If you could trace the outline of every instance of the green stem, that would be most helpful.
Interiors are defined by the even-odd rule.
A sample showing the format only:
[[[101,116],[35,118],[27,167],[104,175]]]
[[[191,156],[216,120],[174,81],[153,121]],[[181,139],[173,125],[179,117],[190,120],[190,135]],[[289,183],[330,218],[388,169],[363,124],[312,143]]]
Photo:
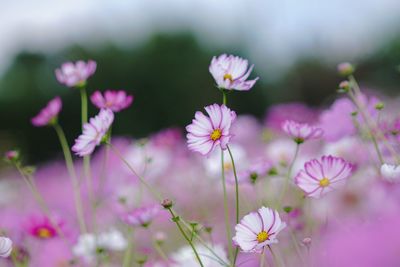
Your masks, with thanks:
[[[110,146],[111,149],[118,157],[129,169],[140,181],[147,189],[151,194],[154,198],[161,202],[164,198],[146,182],[144,178],[137,174],[137,173],[129,163],[129,162],[124,159],[124,158],[117,148],[115,148],[112,144],[108,143],[106,143],[106,145]],[[226,266],[231,266],[228,264],[217,254],[214,251],[196,232],[194,235],[199,242],[212,254],[222,263]],[[190,231],[192,229],[188,223],[186,223],[182,218],[182,223],[184,227]],[[175,214],[174,210],[171,207],[171,211]]]
[[[226,184],[225,174],[224,161],[224,152],[221,148],[221,175],[222,179],[223,197],[224,212],[225,222],[227,241],[228,250],[230,258],[230,259],[234,260],[234,256],[231,244],[232,242],[231,237],[232,239],[231,232],[231,228],[229,220],[229,211],[227,195]]]
[[[44,214],[50,221],[50,222],[55,229],[57,233],[60,237],[65,238],[65,236],[58,224],[56,223],[51,215],[51,212],[44,199],[37,188],[37,187],[34,180],[32,176],[28,175],[24,172],[19,164],[15,164],[15,166],[30,190],[35,200]]]
[[[384,163],[382,155],[379,149],[378,143],[373,131],[374,128],[378,136],[377,137],[382,140],[384,145],[396,160],[400,164],[400,159],[397,153],[389,143],[384,135],[372,120],[367,115],[364,109],[364,105],[357,100],[357,95],[362,95],[361,91],[357,82],[354,76],[350,74],[349,79],[351,85],[351,89],[353,89],[354,93],[350,90],[348,93],[349,98],[351,99],[357,108],[361,115],[367,127],[368,132],[374,145],[376,151],[381,164]]]
[[[81,87],[83,88],[80,88],[81,102],[81,120],[82,128],[83,130],[83,125],[88,122],[88,103],[87,92],[85,87]]]
[[[189,244],[191,247],[194,253],[197,260],[201,267],[205,267],[204,266],[195,247],[192,242],[183,229],[180,223],[180,221],[179,217],[176,216],[171,208],[168,208],[169,212],[171,213],[172,219],[176,224],[179,230],[183,236]]]
[[[130,226],[127,233],[128,237],[128,246],[126,249],[123,261],[123,267],[130,267],[132,262],[133,246],[133,230]]]
[[[165,262],[169,262],[168,256],[165,253],[160,245],[156,240],[153,245],[155,249],[157,252]]]
[[[53,125],[56,132],[60,142],[63,152],[68,172],[71,179],[73,190],[75,206],[78,221],[80,228],[81,233],[87,232],[86,225],[84,220],[81,195],[79,183],[77,177],[72,158],[68,143],[63,130],[60,125],[57,123]]]
[[[236,168],[233,156],[231,151],[228,145],[227,146],[227,147],[230,157],[233,169],[233,171],[235,179],[235,184],[236,202],[236,224],[239,224],[240,214],[240,205],[239,190],[239,186]],[[235,266],[239,250],[239,249],[238,245],[235,250],[233,264]]]
[[[163,200],[162,196],[147,183],[144,178],[139,175],[138,174],[121,154],[118,149],[117,149],[110,143],[106,143],[111,149],[120,159],[129,169],[140,181],[147,189],[153,196],[155,198],[159,201],[161,202]]]
[[[291,180],[291,175],[293,167],[298,156],[300,147],[300,144],[296,143],[296,147],[294,156],[290,165],[288,169],[287,175],[284,184],[283,189],[279,198],[278,199],[278,204],[277,202],[278,208],[279,211],[281,207],[282,209],[282,203],[284,199],[287,189],[290,178]]]

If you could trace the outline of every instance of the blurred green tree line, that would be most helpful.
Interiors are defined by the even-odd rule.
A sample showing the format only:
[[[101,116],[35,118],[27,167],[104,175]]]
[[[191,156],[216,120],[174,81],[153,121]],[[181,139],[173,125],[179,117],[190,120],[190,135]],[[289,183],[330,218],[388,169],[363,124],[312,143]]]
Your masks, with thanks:
[[[30,162],[39,162],[61,154],[55,133],[50,128],[34,128],[30,123],[30,118],[35,115],[48,100],[57,95],[62,96],[64,107],[59,119],[66,132],[71,145],[80,132],[80,99],[78,91],[64,87],[56,81],[54,70],[66,61],[94,59],[98,65],[96,73],[89,81],[88,86],[89,94],[95,90],[123,89],[133,94],[135,98],[132,107],[118,114],[113,129],[113,134],[140,138],[164,128],[173,126],[182,127],[190,123],[195,111],[211,103],[220,102],[221,95],[215,87],[214,82],[208,71],[208,67],[212,56],[225,52],[232,53],[245,57],[244,48],[233,51],[215,51],[201,47],[190,33],[171,35],[156,35],[142,45],[129,48],[121,48],[111,44],[105,44],[96,49],[89,49],[78,46],[73,46],[59,53],[54,54],[20,53],[0,81],[0,153],[15,147],[19,147]],[[336,73],[335,66],[328,66],[316,58],[303,58],[280,79],[272,81],[256,67],[251,77],[260,76],[260,80],[250,92],[244,93],[236,92],[231,94],[228,105],[233,108],[240,114],[249,113],[262,118],[268,106],[276,102],[302,101],[315,106],[328,103],[333,99],[336,87],[340,80]],[[400,84],[400,76],[395,67],[400,63],[400,38],[377,53],[358,63],[357,77],[365,84],[395,94]],[[92,106],[89,110],[91,117],[98,111]]]

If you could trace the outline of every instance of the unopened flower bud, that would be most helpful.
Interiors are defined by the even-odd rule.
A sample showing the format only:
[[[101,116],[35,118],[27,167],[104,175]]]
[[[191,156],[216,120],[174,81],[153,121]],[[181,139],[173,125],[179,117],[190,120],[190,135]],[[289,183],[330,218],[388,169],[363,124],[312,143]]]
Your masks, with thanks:
[[[308,248],[311,246],[312,240],[310,237],[307,237],[302,240],[302,245],[303,245]]]
[[[383,110],[384,106],[384,103],[382,102],[380,102],[376,104],[375,107],[376,110]]]
[[[7,161],[14,162],[18,161],[19,159],[20,154],[19,153],[17,150],[10,150],[5,153],[5,158]]]
[[[173,202],[169,199],[164,199],[161,203],[161,204],[165,209],[169,209],[173,206]]]
[[[346,77],[353,74],[355,70],[354,66],[351,64],[347,62],[343,62],[345,63],[340,63],[337,67],[338,73],[342,76]]]
[[[350,89],[350,83],[346,80],[341,82],[340,82],[339,86],[339,90],[343,92],[348,92]]]
[[[167,239],[167,235],[163,232],[160,231],[156,233],[154,237],[155,241],[159,244],[161,244]]]

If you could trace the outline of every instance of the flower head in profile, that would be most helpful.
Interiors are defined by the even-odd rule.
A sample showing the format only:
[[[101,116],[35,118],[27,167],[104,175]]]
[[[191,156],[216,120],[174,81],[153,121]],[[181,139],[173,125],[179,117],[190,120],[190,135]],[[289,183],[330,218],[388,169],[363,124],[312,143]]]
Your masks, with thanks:
[[[34,126],[39,127],[46,126],[56,122],[57,118],[58,115],[62,108],[62,102],[60,97],[55,97],[54,99],[50,100],[46,106],[34,117],[31,120],[31,122]]]
[[[239,224],[235,226],[236,235],[233,237],[233,241],[245,252],[252,252],[261,253],[265,246],[278,242],[277,237],[280,231],[286,227],[286,223],[282,222],[278,212],[269,208],[262,207],[256,212],[252,212],[243,217]]]
[[[229,131],[232,123],[236,117],[236,113],[224,105],[213,104],[204,108],[210,117],[205,116],[202,112],[199,111],[195,113],[195,119],[193,119],[192,123],[186,127],[187,132],[188,146],[190,150],[198,152],[204,155],[209,155],[217,146],[221,146],[222,149],[226,149],[229,142],[232,136]]]
[[[83,132],[75,141],[75,143],[71,150],[81,157],[90,154],[94,151],[95,147],[101,143],[106,135],[114,119],[114,113],[109,109],[101,109],[98,115],[90,119],[90,122],[83,125]]]
[[[344,185],[351,174],[354,168],[352,164],[339,157],[330,156],[322,156],[321,160],[314,159],[305,163],[304,169],[299,172],[295,178],[295,184],[301,188],[305,192],[307,196],[315,198],[320,198],[329,192],[339,188]]]
[[[126,91],[121,90],[117,91],[113,90],[106,90],[103,95],[100,91],[96,91],[90,96],[91,101],[96,107],[100,109],[104,108],[108,108],[112,110],[114,112],[118,112],[129,107],[132,103],[133,99],[133,95],[127,95]]]
[[[312,139],[316,139],[320,138],[323,134],[323,130],[322,129],[318,127],[312,126],[306,123],[299,123],[294,121],[288,120],[287,120],[283,123],[282,127],[283,131],[293,138],[293,139],[296,143],[300,144],[307,140]]]
[[[85,85],[88,78],[94,74],[96,70],[97,65],[95,61],[91,60],[87,62],[80,60],[74,63],[72,62],[67,62],[62,64],[61,67],[55,70],[56,77],[59,82],[69,87],[81,87]]]
[[[213,57],[213,58],[209,67],[209,70],[216,82],[219,89],[232,90],[246,91],[251,89],[259,78],[258,77],[252,80],[247,80],[253,70],[254,64],[249,67],[248,60],[232,55],[223,54],[218,57]]]
[[[400,165],[384,164],[383,163],[380,170],[382,178],[386,181],[391,182],[399,182],[400,180]]]
[[[160,210],[160,206],[158,205],[153,205],[149,206],[143,207],[138,208],[127,214],[123,217],[123,221],[128,224],[133,226],[137,226],[148,227],[151,223],[154,218],[159,214]]]
[[[10,238],[0,236],[0,257],[5,258],[9,257],[12,251],[12,248],[13,244]]]

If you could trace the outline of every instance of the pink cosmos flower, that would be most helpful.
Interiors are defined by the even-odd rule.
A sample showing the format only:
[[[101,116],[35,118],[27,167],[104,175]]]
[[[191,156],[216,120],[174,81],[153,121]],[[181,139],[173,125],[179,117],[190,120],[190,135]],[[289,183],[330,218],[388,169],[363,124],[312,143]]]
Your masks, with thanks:
[[[299,172],[295,178],[295,184],[299,186],[309,197],[317,198],[321,197],[329,192],[339,188],[344,185],[351,174],[354,168],[352,164],[348,162],[341,158],[328,155],[330,156],[322,156],[321,160],[314,159],[305,163],[304,169]]]
[[[152,221],[159,213],[161,209],[160,209],[159,205],[152,205],[150,206],[149,206],[138,208],[129,213],[124,216],[123,217],[123,221],[128,224],[134,226],[141,226],[145,227],[149,226]]]
[[[209,155],[213,151],[216,146],[220,145],[222,149],[226,149],[229,142],[232,136],[229,131],[232,123],[236,117],[236,113],[224,105],[213,104],[204,108],[210,117],[205,116],[202,112],[196,112],[192,123],[186,127],[187,132],[188,146],[190,150],[198,152],[204,155]]]
[[[100,144],[110,127],[114,119],[114,113],[109,109],[101,109],[98,115],[90,119],[90,122],[83,125],[83,133],[75,141],[75,143],[72,149],[76,154],[82,157],[83,156],[91,154],[94,150],[96,146]]]
[[[74,63],[70,62],[63,63],[60,68],[55,70],[56,77],[59,82],[69,87],[77,87],[84,86],[88,78],[94,74],[96,70],[97,65],[95,61],[89,60],[87,63],[81,60]]]
[[[9,257],[12,251],[12,247],[13,243],[12,243],[11,239],[10,239],[6,237],[0,237],[0,257],[5,258]]]
[[[57,230],[55,225],[53,225],[51,221],[48,217],[44,216],[40,216],[34,215],[36,216],[30,216],[28,220],[25,223],[25,227],[28,233],[32,236],[39,239],[50,239],[58,236]],[[53,218],[53,222],[61,229],[63,226],[63,222],[59,219],[61,218]]]
[[[236,234],[233,238],[233,241],[245,252],[252,252],[261,253],[265,246],[279,242],[276,238],[279,232],[286,227],[286,223],[282,222],[278,212],[269,208],[262,207],[256,212],[252,212],[243,217],[239,224],[235,225]]]
[[[62,106],[62,102],[60,97],[55,97],[54,99],[50,100],[46,106],[34,117],[31,120],[31,122],[34,126],[39,127],[45,126],[54,123],[57,118],[58,115],[61,110]]]
[[[100,91],[95,91],[91,96],[91,101],[94,105],[100,109],[104,108],[108,108],[112,110],[114,112],[118,112],[129,107],[132,103],[133,99],[133,95],[127,95],[125,91],[121,90],[117,91],[113,90],[108,90],[104,92],[103,96]]]
[[[323,130],[320,128],[313,126],[310,125],[306,123],[298,123],[294,121],[288,120],[287,120],[283,123],[282,128],[284,132],[285,132],[293,138],[296,143],[300,144],[307,140],[312,139],[316,139],[320,138],[323,134]]]
[[[318,121],[318,115],[319,111],[309,107],[303,103],[297,102],[287,103],[279,104],[275,105],[268,109],[266,117],[264,121],[265,126],[279,132],[282,130],[282,125],[286,120],[290,120],[295,121],[301,123],[306,123],[313,124]]]
[[[223,54],[218,57],[213,57],[213,58],[209,67],[209,70],[216,82],[218,87],[221,89],[232,90],[246,91],[251,89],[259,78],[258,77],[253,80],[247,80],[253,69],[254,65],[253,65],[248,68],[248,61],[239,57],[231,55]]]

